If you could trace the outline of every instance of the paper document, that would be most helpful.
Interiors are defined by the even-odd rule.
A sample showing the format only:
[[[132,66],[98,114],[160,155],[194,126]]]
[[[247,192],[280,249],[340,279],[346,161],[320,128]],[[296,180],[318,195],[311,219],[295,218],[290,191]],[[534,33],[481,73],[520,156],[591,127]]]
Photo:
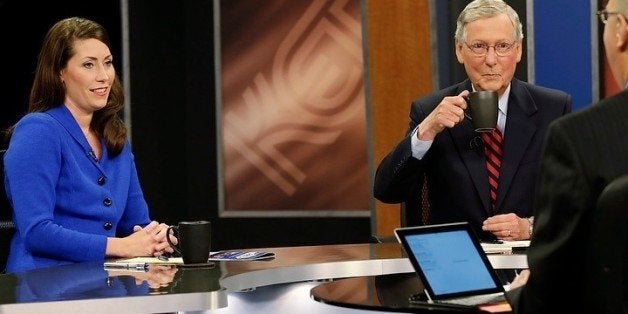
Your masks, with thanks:
[[[518,241],[498,241],[494,243],[492,242],[482,242],[481,245],[486,254],[512,253],[514,249],[515,250],[524,250],[529,247],[530,241],[528,240],[522,240]]]
[[[154,257],[137,257],[133,258],[113,260],[104,263],[104,268],[124,268],[125,266],[129,268],[138,268],[142,265],[182,265],[183,261],[181,257],[160,258]]]
[[[180,257],[172,257],[168,258],[162,257],[136,257],[134,258],[119,259],[113,260],[109,260],[104,263],[104,268],[129,269],[143,269],[151,265],[184,265],[183,259]],[[208,262],[215,261],[240,261],[263,260],[273,259],[276,255],[274,253],[265,251],[221,251],[217,252],[210,252]]]

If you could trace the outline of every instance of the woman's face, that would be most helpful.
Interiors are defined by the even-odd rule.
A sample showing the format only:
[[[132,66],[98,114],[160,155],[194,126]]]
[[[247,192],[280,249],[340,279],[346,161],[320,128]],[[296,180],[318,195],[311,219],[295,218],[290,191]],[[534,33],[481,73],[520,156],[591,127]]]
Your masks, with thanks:
[[[73,50],[74,54],[68,61],[66,67],[61,70],[60,76],[66,90],[65,100],[65,104],[72,112],[90,115],[94,112],[105,107],[113,83],[115,79],[115,70],[113,64],[112,56],[108,47],[102,42],[96,39],[86,39],[84,40],[75,40]]]

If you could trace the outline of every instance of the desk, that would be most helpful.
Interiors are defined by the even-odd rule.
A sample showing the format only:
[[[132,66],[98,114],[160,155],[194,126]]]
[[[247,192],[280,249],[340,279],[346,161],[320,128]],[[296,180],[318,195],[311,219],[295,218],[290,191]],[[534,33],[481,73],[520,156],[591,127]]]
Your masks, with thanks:
[[[86,263],[48,268],[12,274],[0,275],[0,313],[34,313],[39,312],[88,313],[156,313],[186,311],[228,310],[227,296],[242,291],[251,291],[259,287],[309,281],[325,281],[333,279],[414,272],[409,261],[403,257],[401,247],[396,243],[362,244],[272,248],[259,249],[274,252],[277,257],[269,261],[250,261],[218,262],[213,268],[179,268],[170,284],[157,290],[149,289],[146,283],[136,284],[133,274],[111,278],[100,263]],[[525,255],[517,256],[490,256],[492,265],[497,268],[527,268]]]
[[[422,291],[422,286],[420,281],[414,273],[402,273],[395,274],[350,278],[332,282],[320,285],[311,289],[312,298],[317,301],[343,307],[371,310],[384,310],[392,312],[402,312],[449,313],[453,312],[458,313],[473,313],[477,311],[469,310],[439,309],[437,306],[421,308],[411,306],[408,300],[409,296],[414,293],[418,293]]]
[[[477,313],[482,311],[475,309],[468,309],[454,308],[442,305],[425,303],[418,305],[411,305],[408,297],[413,294],[422,293],[424,288],[418,277],[413,273],[399,273],[393,274],[348,278],[319,285],[311,289],[311,295],[314,300],[324,303],[349,308],[393,312],[432,313]],[[510,274],[508,280],[514,278],[515,272],[509,270]]]

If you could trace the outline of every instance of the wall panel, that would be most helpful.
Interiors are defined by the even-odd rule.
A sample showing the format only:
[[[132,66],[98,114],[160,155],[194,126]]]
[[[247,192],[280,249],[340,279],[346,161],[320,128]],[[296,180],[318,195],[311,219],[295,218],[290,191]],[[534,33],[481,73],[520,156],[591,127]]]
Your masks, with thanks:
[[[429,4],[428,0],[366,0],[366,35],[369,90],[367,97],[370,102],[374,170],[387,153],[401,140],[407,130],[409,109],[412,100],[433,91],[432,73]],[[393,229],[400,225],[400,204],[386,204],[376,201],[375,212],[372,216],[373,233],[379,235],[391,235]]]

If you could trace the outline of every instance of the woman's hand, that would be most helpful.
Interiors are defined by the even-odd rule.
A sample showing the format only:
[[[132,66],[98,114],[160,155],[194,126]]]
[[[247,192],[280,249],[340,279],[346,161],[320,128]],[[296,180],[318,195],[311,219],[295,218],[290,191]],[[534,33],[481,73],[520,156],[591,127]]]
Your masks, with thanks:
[[[153,251],[151,255],[155,256],[159,256],[165,253],[173,253],[174,251],[170,244],[169,244],[167,240],[168,234],[168,230],[169,226],[164,223],[159,223],[153,220],[150,224],[143,228],[139,226],[134,226],[134,232],[144,232],[147,234],[151,235],[156,243],[154,247]],[[178,239],[174,236],[172,230],[169,235],[171,241],[174,245],[178,244]]]
[[[159,256],[165,252],[172,253],[173,251],[166,239],[166,235],[168,227],[167,225],[153,221],[144,227],[135,226],[131,235],[123,238],[108,238],[106,252],[106,256],[128,257],[147,256]],[[176,244],[178,240],[171,235],[171,241]]]

